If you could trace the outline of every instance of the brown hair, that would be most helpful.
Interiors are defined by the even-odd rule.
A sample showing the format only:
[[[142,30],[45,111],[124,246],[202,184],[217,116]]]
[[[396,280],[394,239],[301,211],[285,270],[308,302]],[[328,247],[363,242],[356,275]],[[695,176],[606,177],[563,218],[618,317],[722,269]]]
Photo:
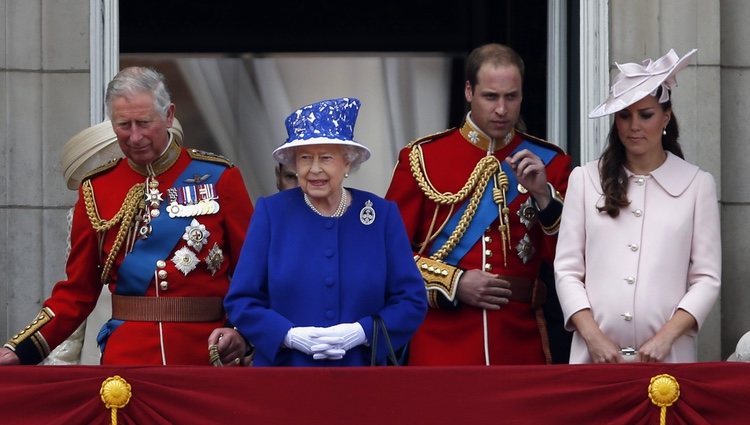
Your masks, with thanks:
[[[524,62],[518,53],[511,48],[502,44],[490,43],[475,48],[467,57],[465,70],[466,80],[468,80],[473,91],[477,81],[477,75],[479,70],[483,64],[488,63],[495,65],[509,65],[514,66],[519,70],[522,80],[524,75]]]
[[[626,157],[625,147],[620,139],[615,123],[613,123],[608,136],[608,145],[600,157],[599,161],[601,185],[604,193],[604,205],[596,208],[601,212],[606,212],[612,219],[618,216],[621,208],[631,204],[627,197],[628,179],[624,168]],[[673,110],[670,119],[666,127],[666,134],[662,136],[662,147],[677,156],[684,159],[682,150],[678,142],[679,134],[679,127]],[[667,111],[672,109],[671,99],[661,104],[663,110]],[[661,87],[656,94],[657,99],[661,94]]]

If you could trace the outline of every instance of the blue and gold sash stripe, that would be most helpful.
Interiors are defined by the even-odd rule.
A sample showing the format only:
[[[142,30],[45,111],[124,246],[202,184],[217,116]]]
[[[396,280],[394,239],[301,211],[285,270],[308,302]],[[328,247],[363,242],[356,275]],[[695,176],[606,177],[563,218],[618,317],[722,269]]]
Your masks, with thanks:
[[[482,236],[487,227],[498,218],[498,208],[493,199],[492,194],[494,187],[494,180],[489,180],[475,214],[463,236],[454,249],[443,259],[446,264],[456,265],[476,243]],[[433,254],[442,247],[456,228],[469,203],[465,201],[461,207],[453,215],[441,231],[430,248],[429,255]],[[557,156],[558,152],[531,142],[527,140],[523,140],[511,155],[525,149],[529,150],[538,156],[546,166]],[[501,168],[507,176],[509,183],[506,193],[506,203],[511,204],[518,195],[518,181],[510,166],[505,161],[501,161]]]

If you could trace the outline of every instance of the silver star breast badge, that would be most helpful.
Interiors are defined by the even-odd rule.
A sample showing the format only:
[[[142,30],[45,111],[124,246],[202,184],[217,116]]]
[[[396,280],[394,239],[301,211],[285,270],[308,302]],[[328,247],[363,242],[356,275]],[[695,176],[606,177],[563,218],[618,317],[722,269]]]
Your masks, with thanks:
[[[535,252],[535,249],[530,239],[528,234],[525,234],[516,247],[517,252],[520,259],[525,265],[532,258]]]
[[[217,243],[214,243],[207,256],[204,260],[206,264],[207,268],[211,273],[212,277],[219,270],[224,260],[223,252],[220,248]]]
[[[186,247],[182,247],[181,249],[177,250],[171,260],[175,265],[178,270],[182,272],[185,276],[196,268],[199,262],[199,260],[193,251]]]
[[[186,241],[188,246],[193,248],[196,252],[200,252],[203,246],[207,243],[210,233],[203,224],[200,224],[196,219],[192,219],[191,225],[185,227],[185,232],[181,238]]]

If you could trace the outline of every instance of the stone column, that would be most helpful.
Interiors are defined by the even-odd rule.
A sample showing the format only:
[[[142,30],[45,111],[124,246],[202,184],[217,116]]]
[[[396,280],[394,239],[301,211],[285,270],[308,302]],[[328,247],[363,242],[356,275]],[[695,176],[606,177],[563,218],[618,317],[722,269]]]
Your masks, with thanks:
[[[0,340],[4,341],[33,319],[54,283],[65,277],[64,262],[67,232],[66,214],[78,196],[66,188],[59,163],[62,145],[73,135],[89,125],[90,114],[89,99],[89,0],[0,0],[0,16],[6,27],[0,31],[0,171],[0,266],[3,276],[0,281]]]
[[[741,1],[721,1],[721,90],[721,114],[720,129],[722,144],[722,186],[723,280],[723,307],[722,324],[723,332],[722,351],[726,356],[734,351],[737,341],[745,332],[750,331],[750,286],[748,282],[750,275],[750,168],[750,86],[750,47],[747,42],[750,37],[750,27],[746,24],[750,18],[750,3]]]

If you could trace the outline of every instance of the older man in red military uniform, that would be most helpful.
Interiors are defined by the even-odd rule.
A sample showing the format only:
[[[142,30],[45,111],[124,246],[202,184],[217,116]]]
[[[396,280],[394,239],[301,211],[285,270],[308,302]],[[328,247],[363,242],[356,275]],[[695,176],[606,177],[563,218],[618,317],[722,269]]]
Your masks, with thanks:
[[[415,251],[415,259],[423,275],[431,307],[424,323],[410,342],[409,365],[543,364],[550,361],[544,320],[539,307],[545,290],[537,280],[542,260],[552,261],[554,247],[571,160],[558,147],[518,131],[522,94],[523,62],[516,52],[506,46],[490,44],[475,49],[468,57],[465,96],[471,108],[462,127],[416,140],[402,150],[386,197],[397,202]]]
[[[222,157],[182,147],[173,140],[168,131],[173,122],[175,107],[171,102],[161,74],[148,68],[133,67],[122,70],[108,85],[106,103],[118,143],[126,158],[111,162],[93,171],[83,180],[74,214],[71,235],[71,250],[66,268],[67,279],[58,283],[35,319],[24,329],[10,339],[0,351],[0,364],[37,364],[76,329],[94,307],[104,283],[112,292],[112,317],[98,335],[103,364],[209,365],[209,345],[217,346],[212,361],[236,364],[248,350],[248,344],[226,321],[222,305],[252,212],[252,205],[238,169]]]

